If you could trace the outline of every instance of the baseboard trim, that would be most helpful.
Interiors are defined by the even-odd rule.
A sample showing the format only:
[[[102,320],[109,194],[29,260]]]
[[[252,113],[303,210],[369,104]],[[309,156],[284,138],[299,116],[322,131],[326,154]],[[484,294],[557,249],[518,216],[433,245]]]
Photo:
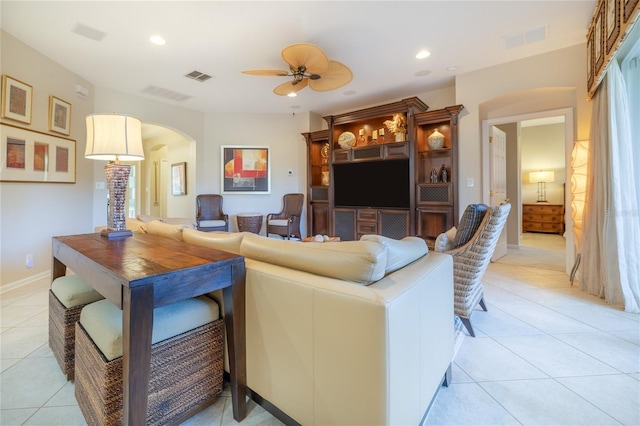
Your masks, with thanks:
[[[0,286],[0,294],[20,288],[33,283],[40,280],[48,277],[51,275],[51,271],[50,270],[43,272],[38,274],[4,285]]]

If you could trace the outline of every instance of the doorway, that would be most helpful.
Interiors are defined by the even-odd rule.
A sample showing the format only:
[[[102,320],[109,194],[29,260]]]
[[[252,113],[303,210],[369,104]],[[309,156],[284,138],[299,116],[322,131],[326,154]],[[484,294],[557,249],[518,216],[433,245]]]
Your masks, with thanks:
[[[515,129],[515,147],[511,146],[507,156],[507,176],[509,197],[512,205],[512,213],[505,227],[509,246],[513,248],[522,246],[521,236],[522,224],[522,210],[523,200],[529,200],[528,188],[523,189],[523,184],[530,187],[528,180],[523,183],[523,162],[521,150],[521,139],[522,123],[541,120],[545,121],[561,119],[564,123],[564,170],[566,174],[569,169],[570,155],[574,139],[573,108],[564,108],[554,110],[483,120],[482,124],[483,158],[482,162],[483,178],[483,188],[487,188],[483,193],[483,203],[490,204],[490,187],[491,177],[494,172],[492,168],[490,149],[490,133],[493,126]],[[565,208],[564,217],[565,228],[564,237],[564,271],[568,274],[573,266],[575,253],[571,221],[570,192],[563,190],[559,196]],[[557,247],[557,241],[553,245]]]

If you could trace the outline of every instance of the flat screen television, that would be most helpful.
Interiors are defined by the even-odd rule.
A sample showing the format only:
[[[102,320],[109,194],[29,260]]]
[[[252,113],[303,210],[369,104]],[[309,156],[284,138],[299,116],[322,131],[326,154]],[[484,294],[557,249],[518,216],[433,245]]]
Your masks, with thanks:
[[[334,164],[333,169],[334,191],[334,206],[339,207],[366,207],[389,208],[410,208],[409,159],[400,160],[391,160]]]

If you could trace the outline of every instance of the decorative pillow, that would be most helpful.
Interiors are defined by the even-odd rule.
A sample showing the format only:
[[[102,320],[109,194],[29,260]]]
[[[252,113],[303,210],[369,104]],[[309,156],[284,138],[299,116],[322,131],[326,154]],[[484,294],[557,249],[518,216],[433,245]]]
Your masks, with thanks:
[[[240,256],[240,248],[242,240],[245,235],[250,234],[249,232],[244,232],[232,233],[221,231],[215,232],[210,232],[198,231],[193,229],[185,228],[182,233],[183,240],[187,243],[211,248],[235,254]]]
[[[168,224],[158,221],[152,221],[145,224],[146,233],[152,235],[156,235],[172,239],[179,241],[183,241],[182,232],[186,227],[185,225],[176,225]]]
[[[457,231],[455,226],[450,229],[444,233],[441,233],[436,239],[434,246],[434,251],[441,252],[448,251],[454,248],[454,244]]]
[[[311,273],[322,276],[330,277],[365,285],[379,280],[384,277],[387,260],[387,248],[381,244],[369,241],[320,242],[303,242],[270,238],[253,234],[244,236],[241,245],[241,254],[247,258]]]
[[[387,247],[387,260],[385,270],[385,275],[389,274],[403,267],[428,253],[428,248],[425,241],[421,238],[417,237],[406,237],[400,240],[390,238],[379,235],[369,234],[371,235],[363,235],[360,240],[363,241],[372,241],[380,243]]]
[[[467,243],[473,236],[477,230],[488,209],[488,206],[484,204],[469,204],[466,209],[460,221],[459,222],[454,242],[454,248],[457,248]]]
[[[176,225],[184,225],[191,228],[195,228],[195,221],[187,218],[166,218],[162,220],[164,223]]]
[[[163,221],[161,217],[146,215],[138,215],[137,218],[139,220],[146,223],[156,220],[161,222]]]

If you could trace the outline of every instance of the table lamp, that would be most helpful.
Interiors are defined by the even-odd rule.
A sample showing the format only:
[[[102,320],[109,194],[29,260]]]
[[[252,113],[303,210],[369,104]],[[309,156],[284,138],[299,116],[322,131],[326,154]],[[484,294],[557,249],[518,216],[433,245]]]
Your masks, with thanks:
[[[130,170],[130,165],[120,164],[120,161],[137,161],[145,158],[142,144],[141,121],[135,118],[124,115],[114,114],[93,114],[86,117],[87,132],[85,158],[110,161],[104,168],[107,180],[109,198],[107,218],[107,228],[102,231],[101,235],[110,239],[127,237],[132,235],[131,231],[126,228],[126,193]]]
[[[538,197],[537,202],[547,202],[546,197],[546,182],[553,182],[555,177],[553,171],[544,171],[539,171],[529,173],[529,179],[531,183],[538,183]]]

